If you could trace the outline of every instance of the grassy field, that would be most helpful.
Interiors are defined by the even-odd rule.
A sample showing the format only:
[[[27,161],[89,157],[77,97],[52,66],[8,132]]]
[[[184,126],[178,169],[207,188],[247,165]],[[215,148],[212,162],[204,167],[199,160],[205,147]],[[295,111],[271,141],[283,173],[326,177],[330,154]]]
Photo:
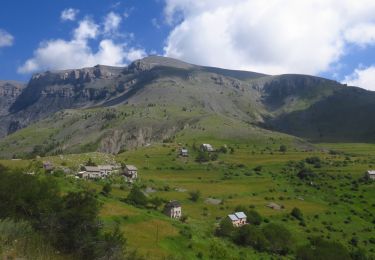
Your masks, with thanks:
[[[105,182],[112,183],[112,190],[109,197],[98,196],[103,205],[100,216],[107,227],[119,224],[125,235],[129,246],[137,251],[148,259],[195,259],[199,256],[205,259],[210,259],[210,248],[214,245],[218,245],[225,250],[230,259],[268,259],[274,257],[265,253],[259,253],[250,248],[239,247],[224,239],[215,237],[214,231],[220,219],[233,212],[235,207],[241,205],[254,209],[260,213],[266,222],[280,223],[292,232],[295,246],[307,244],[309,236],[321,236],[327,239],[340,242],[350,250],[361,247],[370,255],[375,256],[374,232],[375,208],[375,182],[369,183],[359,182],[366,170],[375,167],[375,145],[365,144],[319,144],[307,147],[287,139],[274,139],[254,141],[239,141],[221,140],[208,137],[206,142],[212,143],[216,148],[226,145],[234,152],[220,153],[216,161],[198,163],[194,160],[198,153],[196,149],[203,140],[196,140],[183,135],[176,138],[174,143],[157,144],[122,153],[114,157],[109,155],[95,153],[87,154],[58,156],[38,159],[51,161],[55,164],[75,169],[90,158],[99,163],[117,162],[136,165],[139,170],[138,182],[149,198],[158,197],[166,200],[179,200],[182,205],[183,215],[187,216],[186,222],[170,219],[162,213],[162,206],[157,209],[135,207],[123,202],[131,188],[121,177],[114,177],[109,180],[95,182],[61,178],[61,183],[67,190],[86,187],[100,191]],[[320,166],[316,166],[306,163],[318,176],[313,182],[300,180],[293,165],[310,157],[320,157]],[[298,207],[304,215],[305,225],[289,216],[293,207]],[[27,167],[32,161],[0,161],[0,163],[10,167]],[[190,156],[186,158],[178,157],[178,150],[185,145],[189,150]],[[189,199],[189,192],[198,190],[201,194],[199,200],[195,203]],[[272,201],[284,207],[280,210],[273,210],[265,206]],[[278,151],[282,143],[288,147],[286,153]],[[357,239],[357,244],[349,243],[353,238]],[[206,199],[217,199],[218,204]]]

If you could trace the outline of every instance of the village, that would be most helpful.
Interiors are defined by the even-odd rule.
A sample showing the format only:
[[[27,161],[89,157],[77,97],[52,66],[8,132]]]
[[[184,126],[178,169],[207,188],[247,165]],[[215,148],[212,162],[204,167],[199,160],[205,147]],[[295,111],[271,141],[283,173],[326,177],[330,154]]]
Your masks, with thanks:
[[[94,181],[107,179],[114,175],[122,177],[123,181],[129,185],[136,185],[139,179],[138,169],[135,165],[129,164],[111,164],[95,165],[91,162],[86,165],[79,165],[80,170],[74,174],[75,179],[89,180]],[[165,203],[163,208],[162,213],[172,219],[183,219],[183,205],[177,200],[170,200]],[[241,211],[237,212],[230,212],[220,220],[228,220],[234,228],[238,228],[248,224],[247,216],[244,212]],[[214,147],[210,144],[204,143],[199,146],[199,151],[202,152],[207,153],[208,156],[215,151]],[[265,205],[265,206],[273,210],[278,211],[283,210],[285,207],[274,202],[271,202]],[[180,158],[189,157],[189,149],[183,147],[178,150],[178,155]],[[52,172],[54,169],[54,165],[50,162],[43,162],[43,168],[48,172]],[[375,180],[375,170],[367,170],[364,176],[369,180]],[[301,197],[297,199],[304,200]]]
[[[90,161],[85,165],[80,165],[80,170],[73,175],[75,179],[89,180],[94,181],[107,179],[114,175],[122,177],[125,183],[129,185],[136,184],[139,179],[138,169],[135,165],[127,164],[122,165],[120,164],[110,164],[96,165]],[[171,200],[166,202],[162,211],[165,215],[172,219],[181,219],[183,215],[182,204],[177,200]],[[234,228],[238,228],[248,224],[247,216],[243,211],[230,213],[220,220],[228,220]],[[199,146],[199,151],[209,154],[215,151],[214,147],[210,144],[204,143]],[[273,210],[280,211],[285,207],[274,202],[271,202],[265,205],[265,206]],[[43,167],[46,172],[52,172],[55,168],[52,162],[47,161],[43,162]],[[189,157],[189,152],[187,148],[183,147],[178,150],[178,156],[182,158]],[[375,170],[368,170],[363,176],[369,180],[375,180]],[[303,200],[303,198],[299,198],[297,199]]]

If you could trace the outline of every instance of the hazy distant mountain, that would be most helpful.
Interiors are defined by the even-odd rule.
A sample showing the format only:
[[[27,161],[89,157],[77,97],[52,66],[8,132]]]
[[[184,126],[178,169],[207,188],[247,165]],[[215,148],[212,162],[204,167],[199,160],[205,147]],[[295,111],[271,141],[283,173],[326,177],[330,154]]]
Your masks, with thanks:
[[[111,152],[169,138],[184,131],[194,132],[199,129],[225,137],[245,138],[253,135],[273,135],[270,131],[262,130],[262,128],[283,132],[316,141],[326,141],[375,140],[375,128],[371,113],[375,108],[375,93],[342,85],[334,81],[306,75],[286,75],[272,76],[251,72],[230,70],[192,65],[175,59],[152,56],[135,62],[124,68],[104,66],[35,74],[22,92],[1,109],[0,136],[4,137],[0,144],[0,150],[16,140],[16,146],[20,152],[26,145],[28,150],[39,143],[49,152],[96,150]],[[225,131],[225,124],[231,125],[236,131]]]

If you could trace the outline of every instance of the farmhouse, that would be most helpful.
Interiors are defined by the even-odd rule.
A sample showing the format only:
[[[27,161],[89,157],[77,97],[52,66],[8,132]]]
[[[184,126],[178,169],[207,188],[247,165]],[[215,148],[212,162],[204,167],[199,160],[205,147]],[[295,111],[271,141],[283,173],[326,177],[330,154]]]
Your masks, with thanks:
[[[214,149],[211,144],[201,144],[200,148],[201,150],[202,151],[213,152],[214,150]]]
[[[174,200],[175,201],[171,201],[166,204],[164,209],[164,213],[171,218],[175,218],[177,219],[181,217],[182,213],[181,205],[178,201]]]
[[[368,170],[366,174],[369,179],[374,180],[375,180],[375,170]]]
[[[180,156],[185,157],[189,156],[188,155],[188,149],[184,148],[183,147],[180,151]]]
[[[244,225],[247,224],[247,217],[245,213],[243,212],[237,212],[233,214],[229,214],[228,217],[232,223],[234,227],[239,227]]]
[[[133,165],[125,165],[124,171],[123,174],[126,180],[131,183],[135,181],[137,178],[137,168]]]

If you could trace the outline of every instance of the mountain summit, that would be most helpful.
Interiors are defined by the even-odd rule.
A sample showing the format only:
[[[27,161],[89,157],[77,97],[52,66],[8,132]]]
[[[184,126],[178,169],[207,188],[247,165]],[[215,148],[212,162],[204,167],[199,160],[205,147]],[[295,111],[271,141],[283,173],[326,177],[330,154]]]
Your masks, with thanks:
[[[38,145],[44,147],[46,153],[90,151],[95,150],[116,153],[121,150],[171,138],[184,132],[214,134],[224,138],[231,136],[246,138],[250,136],[270,136],[282,132],[315,141],[375,141],[375,123],[371,120],[375,105],[375,94],[358,88],[348,87],[335,81],[312,76],[291,74],[273,76],[252,72],[221,69],[194,65],[174,59],[156,56],[151,56],[131,63],[128,67],[115,67],[98,65],[90,68],[43,72],[34,75],[26,86],[16,85],[13,96],[6,96],[6,105],[2,105],[0,128],[0,154],[2,149],[17,139],[15,151],[25,149],[30,151]]]

